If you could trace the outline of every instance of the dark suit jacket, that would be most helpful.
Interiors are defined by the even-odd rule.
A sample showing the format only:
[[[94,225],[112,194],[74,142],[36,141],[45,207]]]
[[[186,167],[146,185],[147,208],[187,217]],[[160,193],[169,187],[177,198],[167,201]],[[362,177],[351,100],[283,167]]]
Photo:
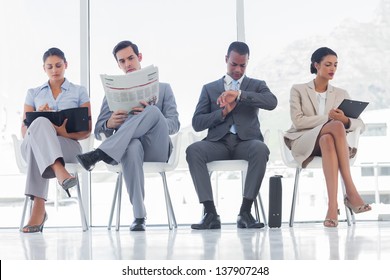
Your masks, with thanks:
[[[192,125],[195,131],[200,131],[208,129],[208,134],[206,139],[210,141],[217,141],[224,137],[229,131],[232,124],[235,124],[238,135],[241,140],[247,140],[258,139],[263,141],[263,137],[260,130],[260,125],[258,117],[259,109],[272,110],[277,106],[277,99],[267,86],[265,82],[260,80],[244,77],[240,86],[241,94],[240,100],[234,109],[223,119],[222,110],[216,102],[221,93],[225,91],[224,84],[224,76],[222,78],[203,86],[202,90],[192,121]]]

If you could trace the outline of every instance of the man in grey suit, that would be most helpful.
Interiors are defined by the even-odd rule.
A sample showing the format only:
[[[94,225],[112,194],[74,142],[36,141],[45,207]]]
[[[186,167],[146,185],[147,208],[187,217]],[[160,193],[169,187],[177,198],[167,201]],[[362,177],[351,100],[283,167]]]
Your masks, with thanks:
[[[100,113],[96,123],[94,132],[97,139],[102,140],[101,134],[104,134],[107,138],[96,150],[77,156],[78,161],[87,170],[92,170],[95,164],[101,160],[110,164],[122,164],[124,178],[127,188],[135,219],[130,227],[131,231],[145,231],[146,210],[144,203],[144,183],[143,162],[164,162],[168,161],[171,150],[170,135],[178,132],[180,127],[175,99],[170,85],[166,83],[159,83],[159,95],[157,104],[148,104],[145,100],[137,107],[133,108],[130,114],[126,111],[119,110],[114,112],[110,111],[106,98],[104,97]],[[137,45],[129,41],[121,41],[113,48],[113,54],[120,69],[127,73],[141,69],[142,53],[139,52]]]
[[[253,203],[257,196],[264,176],[269,155],[269,148],[264,144],[258,117],[259,109],[272,110],[277,106],[277,99],[267,86],[265,82],[245,76],[245,72],[249,58],[249,47],[244,42],[232,42],[229,47],[225,58],[227,65],[227,75],[211,83],[204,85],[192,120],[192,125],[195,131],[209,130],[207,136],[204,140],[191,144],[186,151],[190,171],[200,203],[204,204],[205,214],[200,223],[191,225],[191,228],[200,230],[209,229],[219,229],[221,225],[220,217],[217,213],[213,199],[212,189],[207,167],[207,163],[218,160],[240,159],[248,161],[247,175],[244,188],[242,204],[237,219],[237,228],[261,228],[265,225],[254,219],[251,213]]]

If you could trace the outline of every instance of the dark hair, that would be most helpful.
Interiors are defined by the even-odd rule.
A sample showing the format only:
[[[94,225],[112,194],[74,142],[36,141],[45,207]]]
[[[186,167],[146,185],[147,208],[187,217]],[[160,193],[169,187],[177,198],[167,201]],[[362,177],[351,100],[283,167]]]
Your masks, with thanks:
[[[118,43],[114,48],[112,53],[113,53],[115,60],[117,60],[116,53],[125,48],[129,47],[129,46],[133,49],[134,53],[138,56],[139,55],[139,51],[137,45],[131,42],[131,41],[126,40]]]
[[[248,58],[250,53],[249,48],[247,44],[243,42],[235,41],[236,42],[232,42],[229,47],[227,52],[227,56],[229,56],[231,51],[234,51],[240,54],[240,55],[244,55],[248,54]]]
[[[333,55],[337,57],[337,54],[331,49],[326,47],[322,47],[318,49],[312,54],[311,59],[310,70],[312,74],[317,74],[317,70],[314,65],[314,63],[320,63],[326,55]]]
[[[67,62],[63,51],[62,52],[59,48],[53,47],[52,47],[45,52],[43,56],[43,60],[44,64],[46,60],[49,56],[56,56],[62,59],[65,63]]]

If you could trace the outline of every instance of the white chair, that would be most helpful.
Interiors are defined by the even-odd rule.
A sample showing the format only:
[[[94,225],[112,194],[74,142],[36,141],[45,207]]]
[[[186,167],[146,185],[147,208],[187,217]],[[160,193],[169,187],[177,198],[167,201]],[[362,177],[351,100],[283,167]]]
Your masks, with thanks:
[[[21,173],[26,174],[27,165],[21,154],[20,146],[23,140],[19,138],[13,134],[12,137],[16,160],[17,165]],[[77,193],[77,199],[79,207],[80,214],[83,231],[87,231],[89,227],[82,200],[80,185],[80,182],[75,186]],[[74,176],[79,180],[81,176],[78,175],[86,172],[82,166],[77,163],[66,163],[65,167],[68,172]],[[28,208],[31,215],[32,200],[26,196],[24,203],[23,209],[22,216],[19,229],[22,230],[24,225],[27,210]],[[93,141],[93,137],[92,135],[86,139],[79,141],[82,148],[83,152],[87,152],[91,149]]]
[[[158,173],[161,175],[163,183],[166,207],[168,222],[169,229],[177,228],[177,224],[171,200],[168,188],[166,176],[166,172],[173,171],[177,167],[179,160],[179,153],[181,144],[181,140],[182,136],[180,131],[179,133],[170,136],[173,145],[173,149],[168,162],[144,162],[143,167],[145,173]],[[120,223],[121,202],[122,186],[122,164],[114,165],[106,164],[107,169],[118,174],[109,219],[108,226],[108,230],[110,230],[112,225],[113,216],[115,211],[115,205],[116,207],[116,230],[119,231]]]
[[[279,138],[279,142],[281,150],[281,155],[283,163],[288,167],[296,169],[295,175],[294,186],[292,201],[290,217],[289,224],[290,227],[293,227],[297,195],[298,191],[299,180],[302,169],[293,157],[290,149],[286,145],[284,139],[284,134],[282,130],[278,130]],[[357,148],[358,146],[360,134],[360,127],[352,132],[347,133],[347,139],[349,146]],[[314,168],[322,168],[322,158],[317,156],[308,164],[307,169]],[[352,215],[347,207],[345,207],[348,226],[352,225],[351,224],[351,217],[353,225],[355,222],[355,218],[353,214]],[[344,181],[340,178],[342,188],[343,198],[346,192]],[[351,167],[354,163],[357,155],[350,159],[350,165]]]
[[[248,166],[248,162],[245,160],[220,160],[207,163],[207,167],[209,172],[210,178],[214,172],[223,171],[241,171],[242,187],[242,191],[243,191],[245,183]],[[259,191],[257,198],[254,201],[254,206],[256,218],[260,222],[260,216],[258,207],[258,203],[260,206],[261,214],[265,225],[267,225],[267,221],[260,193]],[[199,141],[202,139],[191,130],[189,137],[190,141],[193,142]],[[270,131],[267,129],[264,133],[263,138],[264,136],[264,143],[268,143]],[[218,193],[218,189],[216,186],[216,193]]]

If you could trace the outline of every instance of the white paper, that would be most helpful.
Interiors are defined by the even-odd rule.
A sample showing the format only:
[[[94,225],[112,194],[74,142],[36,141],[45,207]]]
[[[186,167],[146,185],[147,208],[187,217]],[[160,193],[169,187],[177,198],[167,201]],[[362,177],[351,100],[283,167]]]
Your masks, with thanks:
[[[129,73],[125,75],[112,75],[100,74],[110,111],[124,110],[130,112],[133,107],[141,107],[140,101],[145,101],[151,104],[156,104],[159,93],[159,77],[158,68],[152,65]]]

